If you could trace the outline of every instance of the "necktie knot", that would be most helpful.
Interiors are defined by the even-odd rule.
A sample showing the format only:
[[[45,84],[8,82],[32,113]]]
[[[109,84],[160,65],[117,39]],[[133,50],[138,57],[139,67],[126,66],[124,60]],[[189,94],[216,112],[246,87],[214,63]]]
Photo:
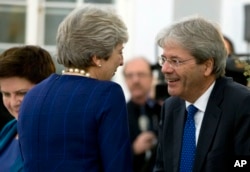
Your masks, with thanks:
[[[188,116],[193,117],[198,110],[194,105],[189,105],[188,108]]]

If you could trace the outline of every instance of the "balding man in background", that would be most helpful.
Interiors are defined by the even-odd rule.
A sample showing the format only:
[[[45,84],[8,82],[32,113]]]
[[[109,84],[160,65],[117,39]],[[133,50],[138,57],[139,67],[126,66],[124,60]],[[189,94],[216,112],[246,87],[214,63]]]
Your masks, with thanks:
[[[126,63],[124,67],[124,75],[127,86],[130,93],[130,99],[127,103],[129,123],[130,132],[132,147],[134,155],[133,164],[135,172],[152,172],[153,166],[155,159],[155,149],[157,141],[158,120],[160,115],[161,105],[155,101],[152,97],[150,93],[152,91],[153,81],[154,80],[151,65],[145,57],[135,57]]]

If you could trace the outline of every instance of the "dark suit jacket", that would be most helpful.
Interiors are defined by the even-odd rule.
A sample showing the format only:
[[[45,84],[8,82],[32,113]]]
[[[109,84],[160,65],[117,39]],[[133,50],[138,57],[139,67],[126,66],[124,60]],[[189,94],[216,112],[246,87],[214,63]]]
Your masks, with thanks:
[[[235,156],[243,155],[250,156],[250,93],[249,89],[227,78],[218,78],[216,82],[208,101],[203,120],[198,140],[194,168],[194,172],[225,172],[233,168]],[[163,108],[161,120],[159,128],[159,141],[156,164],[155,165],[154,172],[175,172],[179,171],[179,166],[182,138],[185,116],[185,101],[177,97],[170,97],[165,102]]]
[[[40,83],[39,83],[28,92],[25,96],[20,109],[18,124],[19,139],[24,162],[24,172],[49,172],[53,171],[64,172],[132,172],[132,154],[129,135],[126,102],[122,89],[117,83],[109,81],[100,81],[95,79],[79,76],[60,75],[54,74]]]
[[[127,103],[128,114],[129,124],[129,129],[130,133],[131,141],[132,144],[141,132],[139,125],[139,118],[141,114],[142,116],[140,109],[140,105],[136,104],[131,100]],[[148,127],[148,130],[154,132],[157,137],[157,133],[158,129],[158,125],[160,117],[161,105],[156,102],[155,100],[150,99],[146,102],[144,106],[145,110],[144,113],[148,118],[150,123]],[[133,159],[133,167],[135,172],[152,172],[153,166],[155,161],[156,151],[156,147],[153,147],[151,151],[152,155],[151,155],[150,159],[146,159],[146,154],[144,153],[137,155],[134,154]]]

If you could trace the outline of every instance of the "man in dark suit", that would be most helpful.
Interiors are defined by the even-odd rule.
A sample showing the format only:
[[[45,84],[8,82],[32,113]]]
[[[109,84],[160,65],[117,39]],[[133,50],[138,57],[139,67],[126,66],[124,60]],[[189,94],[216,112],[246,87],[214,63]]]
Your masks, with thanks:
[[[217,26],[211,22],[201,17],[189,18],[178,22],[160,32],[157,37],[157,43],[164,50],[158,62],[162,66],[161,70],[164,75],[167,82],[168,93],[172,96],[164,101],[159,129],[159,142],[157,150],[157,155],[154,172],[174,172],[183,171],[187,172],[191,171],[196,172],[227,172],[240,166],[235,165],[237,159],[243,158],[249,158],[250,154],[250,92],[248,88],[235,82],[230,78],[224,77],[227,54],[223,41],[223,37]],[[190,104],[195,106],[198,112],[194,112],[194,116],[187,114],[187,110]],[[241,170],[247,170],[245,165]],[[185,136],[188,131],[188,137]]]
[[[132,145],[133,155],[133,170],[136,172],[152,172],[153,167],[155,160],[156,150],[157,136],[157,132],[160,114],[161,106],[154,98],[152,93],[154,89],[152,89],[154,85],[153,84],[154,79],[153,74],[150,63],[146,59],[145,57],[136,56],[129,61],[127,61],[124,67],[124,75],[127,86],[130,93],[130,98],[127,103],[129,126],[130,136]]]

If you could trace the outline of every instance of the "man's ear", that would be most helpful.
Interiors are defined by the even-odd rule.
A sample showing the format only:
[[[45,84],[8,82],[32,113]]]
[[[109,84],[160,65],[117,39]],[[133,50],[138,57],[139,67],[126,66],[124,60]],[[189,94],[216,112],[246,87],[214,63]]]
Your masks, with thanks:
[[[212,72],[214,67],[214,59],[213,58],[209,58],[204,64],[204,75],[207,76],[211,75]]]

